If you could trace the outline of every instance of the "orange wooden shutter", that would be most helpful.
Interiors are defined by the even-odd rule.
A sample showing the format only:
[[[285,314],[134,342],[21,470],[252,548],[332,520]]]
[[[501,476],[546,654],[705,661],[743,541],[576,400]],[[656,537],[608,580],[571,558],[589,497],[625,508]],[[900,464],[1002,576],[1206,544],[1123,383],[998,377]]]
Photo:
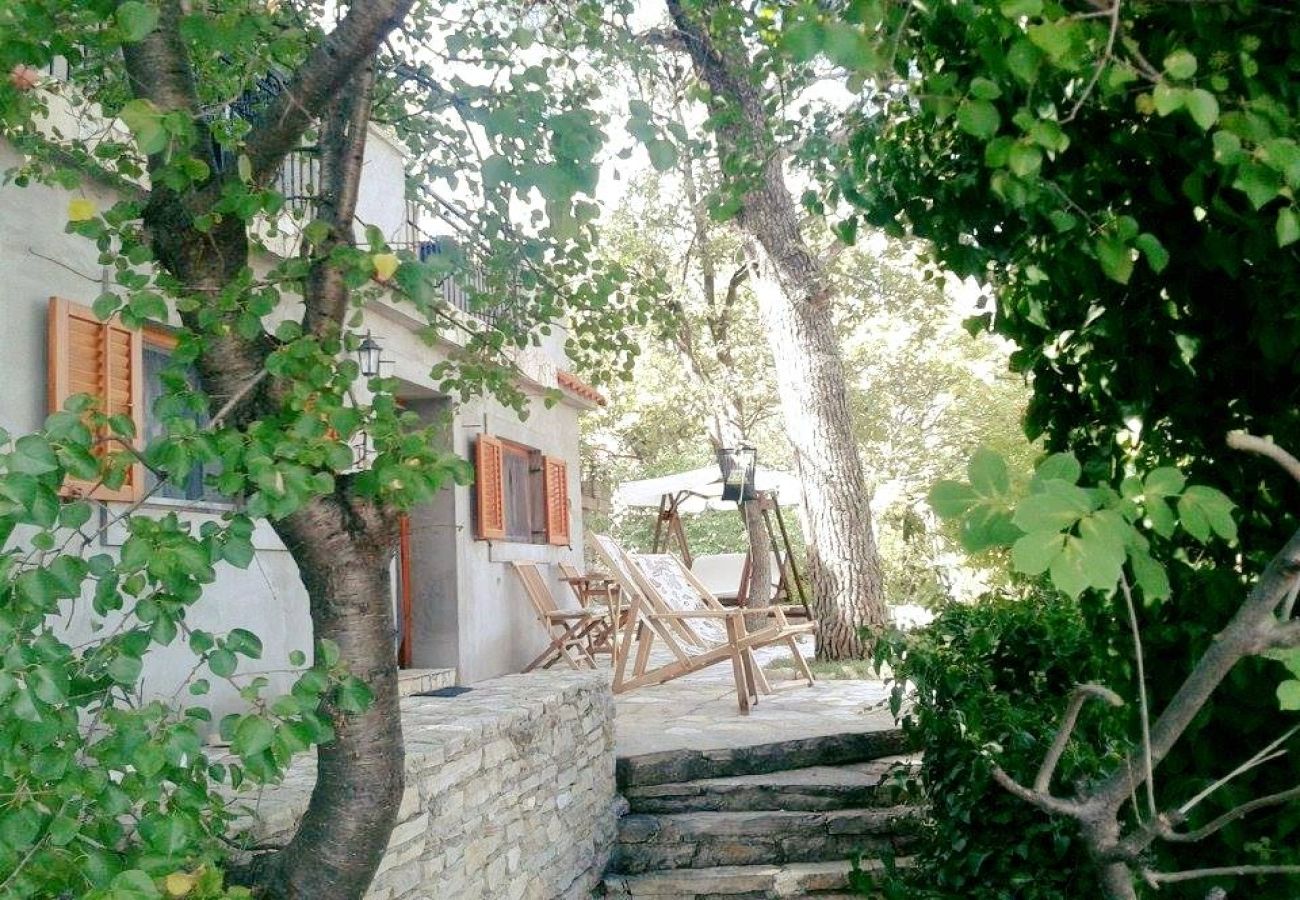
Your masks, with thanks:
[[[477,439],[475,453],[477,516],[477,540],[503,540],[506,536],[506,524],[504,492],[503,447],[499,439],[484,435]]]
[[[570,544],[569,510],[567,464],[563,459],[548,456],[543,459],[546,537],[548,544],[566,546]]]
[[[143,349],[141,332],[123,327],[117,319],[101,322],[90,309],[61,298],[52,297],[49,304],[48,325],[48,403],[51,412],[60,410],[71,395],[86,393],[98,398],[101,410],[110,415],[124,414],[133,420],[138,440],[143,431]],[[63,491],[102,500],[136,500],[142,495],[143,466],[137,463],[130,467],[125,483],[117,491],[94,483],[67,479]]]

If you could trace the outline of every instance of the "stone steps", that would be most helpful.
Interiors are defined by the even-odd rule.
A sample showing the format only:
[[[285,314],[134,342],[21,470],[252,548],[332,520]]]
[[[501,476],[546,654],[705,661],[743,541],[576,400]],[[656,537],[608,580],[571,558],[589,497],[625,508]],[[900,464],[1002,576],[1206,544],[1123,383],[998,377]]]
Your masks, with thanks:
[[[849,880],[852,859],[862,855],[862,868],[878,869],[886,856],[905,865],[921,810],[906,804],[901,782],[916,765],[899,730],[821,736],[747,747],[711,750],[675,750],[617,760],[618,783],[631,811],[620,820],[618,838],[603,885],[606,897],[654,900],[760,900],[801,897],[829,900],[853,896]]]
[[[671,814],[631,814],[620,820],[618,839],[611,864],[621,874],[640,874],[654,870],[844,860],[859,852],[872,857],[882,854],[904,855],[909,846],[917,811],[914,807],[898,806],[875,809],[855,809],[818,812],[765,810],[742,812],[706,812]]]
[[[654,785],[779,772],[801,768],[844,765],[871,761],[908,752],[908,742],[900,729],[887,729],[876,731],[827,735],[744,747],[703,750],[689,749],[675,750],[618,758],[616,766],[616,777],[621,789]]]
[[[639,875],[615,875],[605,879],[606,898],[644,898],[705,900],[709,898],[782,898],[815,897],[830,900],[835,897],[852,896],[848,879],[853,867],[848,860],[774,865],[726,866],[697,869],[668,870]],[[868,870],[881,868],[879,863],[868,861],[861,866]],[[898,860],[898,866],[907,865],[907,860]]]
[[[779,772],[624,788],[623,793],[633,813],[670,813],[762,810],[813,811],[890,806],[903,802],[902,779],[914,773],[918,764],[913,757],[897,756],[841,766],[815,766]]]

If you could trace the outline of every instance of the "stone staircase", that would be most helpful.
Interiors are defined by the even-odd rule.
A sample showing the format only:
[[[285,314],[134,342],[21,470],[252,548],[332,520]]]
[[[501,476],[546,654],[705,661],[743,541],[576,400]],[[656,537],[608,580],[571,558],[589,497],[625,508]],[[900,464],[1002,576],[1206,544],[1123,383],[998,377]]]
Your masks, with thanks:
[[[630,808],[620,821],[618,838],[603,885],[606,898],[733,898],[828,898],[849,896],[850,858],[862,853],[864,868],[877,868],[885,855],[905,864],[918,808],[904,804],[899,776],[914,765],[900,731],[891,730],[857,734],[842,734],[725,750],[704,751],[682,750],[618,759],[618,785]]]

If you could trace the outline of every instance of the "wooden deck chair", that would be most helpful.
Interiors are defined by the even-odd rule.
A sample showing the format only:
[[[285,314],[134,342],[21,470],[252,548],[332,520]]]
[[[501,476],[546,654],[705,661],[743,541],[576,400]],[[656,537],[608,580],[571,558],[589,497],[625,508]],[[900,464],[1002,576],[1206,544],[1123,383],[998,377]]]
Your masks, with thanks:
[[[597,612],[590,610],[562,610],[556,604],[550,588],[536,564],[516,561],[511,564],[518,575],[541,623],[546,631],[550,644],[522,671],[527,672],[539,667],[546,668],[563,659],[574,669],[597,668],[590,647],[593,632],[597,631],[606,620]]]
[[[631,599],[630,610],[619,641],[618,664],[615,671],[614,690],[619,694],[644,686],[663,683],[710,666],[730,660],[736,685],[738,704],[741,714],[747,714],[752,704],[757,702],[759,691],[770,693],[770,688],[753,658],[752,647],[766,645],[779,637],[778,629],[770,625],[751,633],[745,626],[746,610],[710,606],[690,609],[675,609],[663,596],[652,577],[613,540],[605,536],[592,535],[592,544]],[[651,649],[657,638],[672,655],[672,660],[653,668],[649,667]],[[630,673],[628,669],[634,640],[638,648]]]
[[[654,586],[665,603],[677,609],[728,609],[708,589],[701,580],[676,557],[668,554],[658,555],[634,553],[630,555]],[[796,638],[801,635],[815,633],[816,621],[803,621],[796,624],[789,621],[790,606],[775,605],[747,608],[751,621],[754,616],[767,616],[767,626],[752,634],[752,648],[779,643],[788,646],[796,667],[812,687],[815,679],[797,644]],[[707,633],[699,624],[696,629],[704,638],[715,641],[719,638],[716,633]],[[803,607],[797,607],[798,613],[802,615]]]

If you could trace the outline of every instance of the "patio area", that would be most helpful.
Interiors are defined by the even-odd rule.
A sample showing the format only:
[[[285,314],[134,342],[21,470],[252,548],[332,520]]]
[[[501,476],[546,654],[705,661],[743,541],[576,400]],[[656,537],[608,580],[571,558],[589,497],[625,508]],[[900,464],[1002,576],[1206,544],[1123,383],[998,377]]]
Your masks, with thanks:
[[[650,686],[616,696],[616,755],[621,758],[675,750],[725,750],[837,735],[893,730],[894,722],[887,705],[889,687],[879,680],[820,680],[811,688],[805,682],[788,680],[767,669],[775,694],[762,696],[748,716],[737,714],[735,684],[730,665],[716,665],[661,685]],[[755,652],[762,667],[789,653],[784,647],[765,647]],[[813,656],[812,638],[803,638],[799,643],[807,658]]]

